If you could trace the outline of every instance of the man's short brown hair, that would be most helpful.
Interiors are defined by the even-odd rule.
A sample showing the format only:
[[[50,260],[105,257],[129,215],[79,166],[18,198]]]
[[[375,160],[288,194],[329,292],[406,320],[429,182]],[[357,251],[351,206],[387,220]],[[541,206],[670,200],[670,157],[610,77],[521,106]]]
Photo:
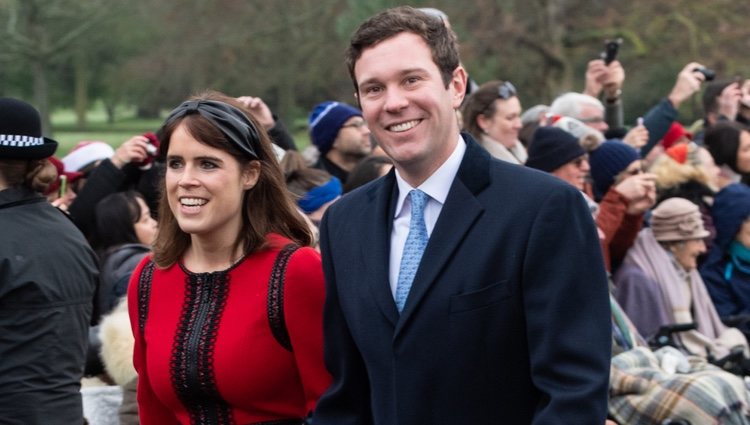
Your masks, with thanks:
[[[453,73],[460,63],[457,40],[453,31],[446,27],[443,21],[409,6],[400,6],[383,11],[369,18],[359,27],[351,38],[350,45],[346,52],[346,63],[356,92],[358,93],[358,87],[354,72],[355,63],[361,56],[364,50],[401,33],[406,32],[418,35],[427,43],[432,53],[433,60],[439,69],[446,88],[452,79]]]

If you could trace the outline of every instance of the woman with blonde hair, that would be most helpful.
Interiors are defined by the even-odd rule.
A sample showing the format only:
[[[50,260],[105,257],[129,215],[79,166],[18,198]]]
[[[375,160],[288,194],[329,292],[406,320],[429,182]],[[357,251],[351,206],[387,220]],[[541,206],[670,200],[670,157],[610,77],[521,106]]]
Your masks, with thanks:
[[[673,145],[657,158],[648,170],[656,176],[657,204],[667,199],[675,197],[688,199],[699,207],[704,226],[710,235],[705,239],[707,250],[710,250],[716,231],[711,214],[711,207],[717,188],[716,178],[718,171],[708,151],[694,143],[690,142]],[[698,263],[702,263],[704,257],[700,256]]]
[[[134,364],[138,373],[138,401],[141,424],[198,424],[221,423],[258,424],[302,424],[331,380],[323,363],[322,326],[324,287],[320,255],[311,248],[311,233],[285,188],[282,172],[272,150],[268,135],[245,108],[229,96],[210,92],[184,102],[169,114],[160,132],[161,150],[165,154],[166,174],[161,184],[158,231],[153,254],[138,265],[129,286],[128,305],[135,342]]]

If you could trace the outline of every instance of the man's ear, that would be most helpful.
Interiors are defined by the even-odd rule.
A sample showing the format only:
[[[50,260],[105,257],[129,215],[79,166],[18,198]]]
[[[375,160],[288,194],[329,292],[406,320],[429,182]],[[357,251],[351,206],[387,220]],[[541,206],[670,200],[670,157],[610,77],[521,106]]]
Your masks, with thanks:
[[[462,103],[465,96],[468,78],[467,74],[463,66],[459,65],[453,72],[452,78],[449,84],[449,87],[452,91],[454,101],[453,102],[453,106],[455,110],[460,107]]]

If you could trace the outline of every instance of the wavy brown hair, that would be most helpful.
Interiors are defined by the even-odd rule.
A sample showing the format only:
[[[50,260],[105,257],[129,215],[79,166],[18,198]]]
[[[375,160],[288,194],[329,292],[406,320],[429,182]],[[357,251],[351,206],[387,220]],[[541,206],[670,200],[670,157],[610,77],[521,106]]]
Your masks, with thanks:
[[[203,144],[226,152],[236,159],[242,168],[250,167],[254,161],[260,164],[260,173],[257,184],[243,194],[242,226],[235,241],[235,248],[241,246],[246,255],[262,249],[266,246],[266,234],[277,233],[301,245],[309,246],[312,242],[311,232],[295,206],[286,188],[284,178],[271,146],[270,138],[264,129],[253,117],[251,113],[233,98],[218,92],[210,91],[191,98],[190,100],[211,100],[226,103],[242,111],[248,118],[260,136],[260,143],[255,147],[258,159],[251,159],[232,144],[212,122],[199,114],[189,114],[165,125],[159,132],[162,155],[168,152],[170,139],[178,125],[184,125],[189,134]],[[165,178],[160,181],[161,193],[159,204],[159,228],[154,246],[154,262],[160,267],[167,267],[177,262],[191,243],[190,235],[181,230],[169,206],[165,188]]]
[[[464,129],[470,133],[476,140],[480,140],[485,131],[479,126],[478,121],[479,116],[483,115],[488,119],[492,118],[496,112],[496,100],[500,98],[498,94],[498,89],[506,82],[498,80],[494,80],[483,84],[466,99],[462,107]]]

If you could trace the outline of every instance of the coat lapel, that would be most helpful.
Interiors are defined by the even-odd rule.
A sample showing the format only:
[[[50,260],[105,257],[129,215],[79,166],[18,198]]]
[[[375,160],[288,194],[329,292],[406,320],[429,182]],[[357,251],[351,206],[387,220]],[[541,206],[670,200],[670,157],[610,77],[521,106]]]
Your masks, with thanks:
[[[462,134],[467,144],[467,149],[456,177],[453,182],[450,190],[429,240],[413,282],[405,305],[398,322],[394,336],[396,337],[419,305],[431,287],[437,280],[460,243],[484,210],[476,195],[489,185],[490,181],[489,171],[490,155],[467,134]]]
[[[358,245],[363,249],[361,253],[369,270],[363,274],[370,294],[385,317],[395,326],[399,317],[390,288],[389,276],[390,237],[393,224],[393,215],[397,198],[397,186],[395,180],[395,175],[392,170],[380,183],[371,188],[371,202],[361,218],[366,222],[360,227],[364,232],[360,235],[356,235],[364,242]]]

